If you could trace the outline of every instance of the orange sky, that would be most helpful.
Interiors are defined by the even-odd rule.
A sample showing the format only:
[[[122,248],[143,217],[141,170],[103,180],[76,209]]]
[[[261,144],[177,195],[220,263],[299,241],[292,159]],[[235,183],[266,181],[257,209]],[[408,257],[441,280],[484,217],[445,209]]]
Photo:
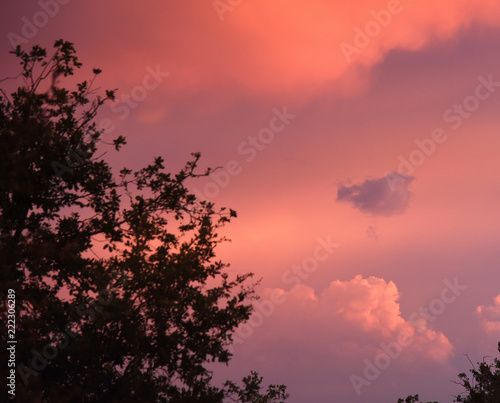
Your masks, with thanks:
[[[75,43],[86,77],[94,66],[104,69],[97,86],[118,89],[117,104],[104,107],[98,123],[109,129],[105,137],[127,136],[128,146],[110,156],[113,166],[139,168],[161,153],[173,171],[178,170],[194,151],[202,152],[202,166],[223,166],[217,177],[193,185],[197,192],[218,204],[235,208],[240,216],[225,231],[234,242],[221,246],[220,255],[235,273],[252,271],[262,278],[263,321],[256,315],[249,335],[234,346],[234,359],[229,371],[220,368],[215,378],[237,377],[255,369],[271,382],[289,384],[290,402],[351,402],[394,401],[413,392],[428,400],[448,401],[461,390],[448,380],[470,367],[462,354],[466,352],[474,362],[492,353],[500,335],[498,255],[500,182],[499,141],[500,113],[500,3],[496,0],[377,1],[365,0],[355,2],[287,0],[153,1],[60,2],[51,0],[27,3],[8,2],[1,5],[0,77],[15,75],[17,62],[6,54],[14,44],[49,46],[60,37]],[[384,364],[383,346],[391,345],[405,332],[415,337],[372,381],[365,378],[366,362]],[[399,181],[396,193],[391,190],[386,175],[411,169],[411,178]],[[411,316],[421,309],[441,310],[432,320]],[[451,303],[448,282],[467,286]],[[328,238],[338,246],[318,252]]]

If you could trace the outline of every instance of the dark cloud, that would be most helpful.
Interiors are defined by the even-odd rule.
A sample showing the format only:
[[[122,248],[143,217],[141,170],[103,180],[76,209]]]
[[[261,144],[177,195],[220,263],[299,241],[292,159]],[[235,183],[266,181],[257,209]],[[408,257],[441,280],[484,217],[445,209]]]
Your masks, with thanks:
[[[415,178],[411,176],[402,175],[397,173],[390,173],[384,177],[376,179],[368,179],[360,184],[350,186],[338,185],[337,201],[342,201],[351,203],[354,207],[366,213],[381,216],[390,216],[403,213],[408,208],[411,194],[407,187]]]

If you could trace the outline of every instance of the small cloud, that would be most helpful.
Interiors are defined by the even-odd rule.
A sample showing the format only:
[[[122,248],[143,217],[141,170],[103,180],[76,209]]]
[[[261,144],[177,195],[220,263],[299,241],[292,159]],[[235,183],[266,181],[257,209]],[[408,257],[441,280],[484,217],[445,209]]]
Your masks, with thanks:
[[[391,216],[397,214],[401,214],[408,208],[411,194],[407,187],[415,178],[411,176],[405,176],[395,173],[391,173],[382,178],[370,179],[366,180],[360,184],[350,186],[338,185],[337,201],[343,201],[348,202],[361,211],[374,215],[383,216]]]
[[[493,305],[487,306],[478,306],[477,311],[481,319],[481,322],[484,329],[488,334],[496,333],[500,333],[500,294],[495,297]]]

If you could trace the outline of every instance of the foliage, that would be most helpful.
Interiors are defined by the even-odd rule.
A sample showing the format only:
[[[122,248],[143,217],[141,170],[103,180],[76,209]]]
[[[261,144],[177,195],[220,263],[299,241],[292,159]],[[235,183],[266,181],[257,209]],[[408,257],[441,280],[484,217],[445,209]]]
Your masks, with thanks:
[[[457,376],[461,379],[457,383],[463,386],[466,391],[464,394],[456,397],[456,402],[471,403],[493,403],[500,402],[500,359],[494,358],[493,364],[488,364],[484,361],[478,364],[478,368],[473,367],[470,371],[472,374],[472,379],[465,373],[461,373]],[[500,343],[498,343],[498,350],[500,353]]]
[[[253,403],[266,403],[275,402],[282,399],[285,400],[289,396],[286,392],[286,386],[282,385],[270,385],[265,395],[261,395],[260,392],[261,385],[263,378],[258,376],[256,372],[252,371],[250,376],[243,378],[244,388],[237,385],[230,381],[225,382],[228,393],[228,397],[232,402]]]
[[[60,40],[55,43],[55,53],[49,58],[45,49],[36,46],[28,53],[17,47],[13,53],[21,60],[23,84],[10,96],[0,89],[0,241],[0,275],[2,304],[9,288],[15,290],[17,307],[17,400],[33,402],[123,402],[127,401],[214,402],[237,398],[245,402],[273,402],[287,397],[284,386],[270,386],[264,396],[259,393],[262,380],[254,373],[245,379],[242,388],[230,382],[221,387],[211,386],[211,374],[205,367],[208,362],[228,363],[231,356],[228,350],[234,329],[250,317],[255,284],[248,284],[251,274],[228,277],[225,264],[215,259],[215,247],[225,239],[218,234],[219,229],[236,216],[235,212],[198,198],[189,192],[188,182],[212,171],[198,172],[199,153],[175,176],[167,172],[162,157],[156,157],[150,165],[138,171],[123,168],[117,180],[99,150],[105,143],[94,119],[103,102],[114,100],[115,90],[108,90],[102,98],[91,88],[101,69],[93,69],[94,79],[78,83],[73,91],[59,87],[59,79],[73,75],[81,67],[71,43]],[[117,151],[126,141],[120,136],[111,143]],[[0,320],[6,324],[6,309],[2,309]],[[2,343],[7,335],[2,331]]]
[[[478,368],[474,367],[470,370],[472,378],[465,373],[458,374],[459,381],[453,382],[460,385],[466,390],[462,394],[455,397],[455,402],[468,403],[496,403],[500,402],[500,359],[494,358],[493,364],[488,364],[484,361],[478,364]],[[418,394],[413,396],[409,396],[404,400],[399,398],[397,403],[413,403],[420,402]],[[500,341],[498,344],[498,350],[500,353]]]
[[[398,399],[398,403],[417,403],[421,402],[419,399],[419,395],[417,394],[415,395],[411,395],[406,398],[407,399],[401,399],[403,398]],[[436,402],[426,402],[429,403],[438,403]]]

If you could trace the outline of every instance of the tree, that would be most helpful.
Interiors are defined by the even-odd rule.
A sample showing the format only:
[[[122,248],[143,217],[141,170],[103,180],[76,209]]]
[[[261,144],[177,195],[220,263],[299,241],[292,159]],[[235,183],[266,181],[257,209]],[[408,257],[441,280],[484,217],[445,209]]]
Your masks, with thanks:
[[[478,364],[478,369],[473,364],[473,368],[469,371],[472,373],[472,379],[465,373],[461,373],[458,375],[459,381],[454,383],[459,384],[466,390],[463,395],[456,396],[456,402],[471,403],[493,403],[500,402],[500,359],[494,358],[493,363],[488,365],[484,360]],[[498,344],[498,350],[500,353],[500,341]]]
[[[411,395],[406,398],[407,399],[401,399],[403,398],[398,399],[398,403],[417,403],[421,402],[418,394],[414,395]],[[426,402],[429,403],[439,403],[437,402]]]
[[[488,365],[484,360],[478,364],[478,369],[473,365],[470,371],[472,374],[472,380],[465,372],[458,375],[459,381],[452,381],[462,386],[465,390],[462,394],[455,397],[454,402],[471,403],[496,403],[500,402],[500,359],[494,358],[493,363]],[[399,398],[398,403],[411,403],[420,402],[418,395],[413,396],[409,396],[404,400]],[[498,350],[500,353],[500,341],[498,344]]]
[[[234,329],[251,317],[255,283],[249,283],[252,273],[229,278],[227,265],[215,259],[215,247],[226,239],[217,232],[236,216],[236,212],[199,199],[189,192],[188,182],[211,173],[210,169],[198,172],[199,153],[175,176],[166,171],[163,158],[156,156],[150,165],[138,171],[122,169],[117,179],[101,153],[101,147],[112,146],[117,150],[127,142],[121,135],[107,145],[95,122],[96,113],[105,102],[114,100],[115,90],[106,90],[104,96],[98,96],[92,86],[100,70],[93,68],[93,79],[77,84],[73,91],[59,86],[59,80],[72,75],[81,66],[72,43],[61,40],[55,42],[55,53],[49,58],[45,49],[35,45],[29,53],[18,47],[13,52],[21,62],[23,83],[10,96],[0,88],[0,244],[2,324],[7,324],[7,296],[16,294],[16,329],[17,401],[42,402],[123,402],[127,401],[216,402],[237,398],[245,402],[274,402],[287,399],[286,387],[271,385],[264,394],[260,393],[262,379],[255,373],[245,379],[242,388],[229,381],[220,388],[211,384],[211,373],[205,368],[208,362],[228,363],[231,356],[228,350]],[[6,345],[7,332],[1,332],[2,345]]]

